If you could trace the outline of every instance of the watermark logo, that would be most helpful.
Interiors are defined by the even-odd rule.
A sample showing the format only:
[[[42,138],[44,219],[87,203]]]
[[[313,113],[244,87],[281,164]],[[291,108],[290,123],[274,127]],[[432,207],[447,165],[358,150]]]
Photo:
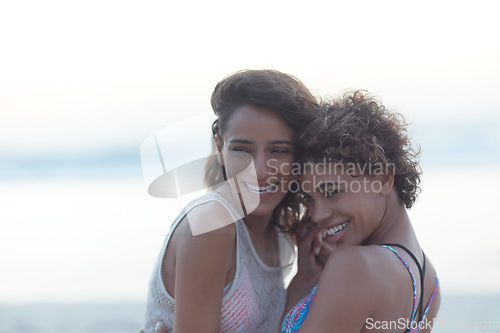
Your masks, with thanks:
[[[255,176],[255,167],[251,158],[246,158],[245,165],[240,165],[238,172],[234,172],[229,179],[222,180],[216,188],[209,188],[205,177],[207,168],[211,168],[212,171],[222,173],[222,165],[210,162],[216,158],[212,149],[213,139],[210,129],[210,119],[206,116],[197,116],[172,123],[146,138],[141,145],[140,151],[143,173],[148,192],[153,197],[176,199],[195,192],[215,192],[211,194],[218,198],[220,205],[213,204],[210,216],[200,215],[198,210],[189,205],[185,208],[188,221],[193,235],[203,234],[233,223],[251,213],[258,207],[260,200],[259,195],[252,195],[245,191],[241,191],[238,179],[243,177],[250,186],[257,186],[258,182]]]
[[[307,194],[308,189],[314,190],[319,187],[339,187],[351,193],[368,192],[381,192],[383,183],[375,177],[391,174],[395,168],[392,164],[368,163],[346,163],[334,162],[325,158],[322,162],[306,163],[286,162],[271,158],[266,161],[267,177],[265,186],[258,180],[252,155],[244,152],[229,152],[225,159],[224,167],[219,163],[212,163],[216,158],[213,136],[210,130],[210,118],[203,115],[175,122],[152,134],[143,141],[140,151],[144,178],[150,195],[162,198],[178,198],[196,192],[217,192],[217,196],[222,196],[230,214],[221,212],[220,216],[204,217],[188,212],[188,216],[193,234],[202,234],[236,221],[255,211],[264,196],[278,192],[283,195],[289,192]],[[209,187],[206,181],[207,170],[226,175],[215,187]],[[300,177],[305,174],[311,174],[312,178]],[[341,175],[348,175],[348,182]],[[222,223],[216,219],[226,221]]]
[[[426,318],[420,322],[412,321],[407,318],[400,318],[397,320],[376,320],[373,318],[367,318],[365,322],[365,327],[370,330],[380,330],[381,332],[385,332],[389,330],[399,330],[403,331],[408,330],[412,331],[415,330],[423,330],[440,329],[453,331],[453,332],[462,330],[470,332],[471,330],[476,331],[500,331],[500,320],[478,320],[474,321],[462,320],[451,320],[436,318]]]

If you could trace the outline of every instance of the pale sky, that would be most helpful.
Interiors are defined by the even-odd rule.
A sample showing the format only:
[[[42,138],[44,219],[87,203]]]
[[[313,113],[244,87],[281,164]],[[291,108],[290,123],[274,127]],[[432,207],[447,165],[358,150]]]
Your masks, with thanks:
[[[365,89],[380,97],[384,103],[406,115],[419,139],[436,147],[455,143],[457,133],[464,133],[456,148],[472,154],[483,141],[489,155],[500,153],[500,132],[494,129],[500,121],[500,45],[497,1],[257,1],[241,3],[234,1],[3,1],[0,5],[0,172],[4,161],[35,157],[39,160],[71,156],[86,156],[120,147],[136,148],[138,157],[141,141],[175,120],[202,113],[210,113],[210,95],[216,83],[230,73],[243,68],[271,68],[295,75],[318,96],[335,95],[346,89]],[[143,299],[152,265],[168,223],[179,210],[147,196],[140,179],[91,181],[78,179],[31,179],[22,177],[3,183],[0,178],[0,222],[0,244],[1,262],[0,285],[10,287],[0,292],[0,302],[62,301]],[[413,214],[424,222],[415,228],[443,278],[445,291],[487,292],[492,285],[500,292],[497,282],[500,272],[492,269],[488,258],[498,258],[500,251],[494,240],[500,222],[494,209],[495,187],[487,185],[498,178],[497,166],[488,165],[484,172],[472,168],[465,174],[453,164],[454,172],[444,169],[428,173],[421,202]],[[462,276],[453,271],[467,246],[475,264]],[[445,248],[435,240],[446,233]],[[474,193],[472,204],[464,193]],[[468,125],[475,130],[469,139]],[[472,220],[476,228],[466,231]]]
[[[297,76],[317,95],[335,94],[347,88],[366,89],[413,119],[418,117],[421,121],[475,119],[481,116],[497,118],[500,103],[496,97],[500,83],[500,43],[497,35],[500,30],[495,1],[420,1],[416,3],[397,1],[309,1],[255,1],[245,4],[229,1],[168,2],[160,1],[50,1],[4,1],[0,6],[0,151],[30,153],[60,152],[135,143],[175,119],[210,111],[209,98],[214,85],[226,75],[243,68],[273,68]]]

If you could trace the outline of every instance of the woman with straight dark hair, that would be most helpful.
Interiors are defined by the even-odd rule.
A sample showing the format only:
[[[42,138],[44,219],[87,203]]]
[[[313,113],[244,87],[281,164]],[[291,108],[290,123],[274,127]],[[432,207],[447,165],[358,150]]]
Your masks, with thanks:
[[[295,146],[298,130],[313,120],[316,100],[305,86],[295,77],[272,70],[244,70],[229,76],[218,83],[212,95],[211,103],[217,118],[212,127],[217,154],[207,166],[206,179],[213,190],[189,204],[173,223],[160,252],[150,283],[145,326],[146,333],[152,332],[157,322],[164,322],[163,332],[278,332],[286,301],[284,278],[294,259],[293,244],[286,231],[300,219],[303,211],[299,197],[287,190],[293,180],[290,170],[296,158]]]

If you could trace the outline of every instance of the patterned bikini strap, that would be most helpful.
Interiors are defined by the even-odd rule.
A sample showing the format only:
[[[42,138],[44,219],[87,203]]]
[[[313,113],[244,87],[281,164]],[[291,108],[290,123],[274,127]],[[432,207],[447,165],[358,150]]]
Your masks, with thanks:
[[[420,278],[420,282],[421,290],[420,296],[418,304],[418,318],[419,322],[423,319],[423,315],[424,285],[425,272],[426,266],[426,257],[424,252],[422,250],[423,262],[423,269],[416,257],[408,248],[401,244],[395,243],[385,243],[384,245],[395,247],[398,247],[402,249],[410,255],[410,256],[415,262],[416,263]]]
[[[417,290],[415,278],[413,273],[410,267],[403,257],[400,255],[398,251],[397,251],[389,245],[387,244],[383,244],[379,245],[381,246],[388,249],[394,253],[404,265],[408,271],[411,277],[413,286],[413,303],[411,316],[410,321],[413,322],[415,318],[417,306]]]

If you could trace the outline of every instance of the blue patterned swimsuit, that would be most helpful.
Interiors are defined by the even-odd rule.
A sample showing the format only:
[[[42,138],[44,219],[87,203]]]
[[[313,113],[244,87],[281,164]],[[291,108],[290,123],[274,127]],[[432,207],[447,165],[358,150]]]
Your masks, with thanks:
[[[415,318],[417,311],[419,314],[419,324],[424,322],[431,305],[437,292],[438,286],[438,280],[435,271],[435,283],[433,292],[425,311],[423,311],[423,280],[425,273],[425,256],[424,254],[423,269],[422,269],[415,256],[405,247],[399,244],[384,244],[380,246],[388,249],[394,253],[404,265],[408,271],[412,279],[413,289],[413,304],[411,316],[411,322],[415,322]],[[318,285],[316,285],[305,297],[288,312],[283,321],[281,327],[281,333],[298,333],[305,319],[309,312],[314,300]],[[409,265],[404,259],[393,247],[399,247],[409,253],[416,263],[420,273],[422,290],[419,303],[417,306],[417,290],[415,277]],[[411,330],[407,329],[404,333],[419,333],[421,325],[413,325]]]

